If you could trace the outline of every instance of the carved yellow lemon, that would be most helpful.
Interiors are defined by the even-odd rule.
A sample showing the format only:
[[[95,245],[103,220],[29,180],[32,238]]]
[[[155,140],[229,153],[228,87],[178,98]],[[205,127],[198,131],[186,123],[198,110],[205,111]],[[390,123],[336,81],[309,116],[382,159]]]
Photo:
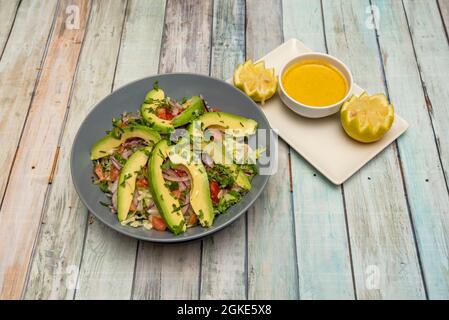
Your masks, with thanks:
[[[255,101],[263,103],[275,94],[277,87],[277,81],[274,70],[273,68],[267,69],[263,61],[254,64],[251,59],[242,64],[238,65],[234,73],[233,80],[235,86],[246,93],[251,98]]]
[[[368,95],[367,93],[363,93],[360,97],[353,96],[347,101],[343,105],[340,112],[340,116],[342,125],[347,134],[352,138],[360,142],[369,143],[376,141],[382,138],[388,130],[390,130],[394,120],[394,107],[388,102],[387,98],[384,94]]]

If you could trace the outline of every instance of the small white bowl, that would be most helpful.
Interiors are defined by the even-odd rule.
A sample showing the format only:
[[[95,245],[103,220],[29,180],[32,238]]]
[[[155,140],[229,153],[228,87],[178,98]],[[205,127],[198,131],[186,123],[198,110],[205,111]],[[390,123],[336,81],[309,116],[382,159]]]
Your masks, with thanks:
[[[353,87],[353,77],[348,67],[340,60],[332,56],[321,53],[308,53],[297,56],[286,63],[279,74],[279,94],[281,99],[286,106],[294,112],[302,116],[309,118],[322,118],[337,113],[342,105],[351,95]],[[285,71],[294,64],[304,60],[317,60],[326,62],[328,64],[333,66],[339,70],[347,80],[348,86],[348,91],[345,97],[336,103],[328,106],[311,106],[300,103],[289,96],[283,88],[282,77]]]

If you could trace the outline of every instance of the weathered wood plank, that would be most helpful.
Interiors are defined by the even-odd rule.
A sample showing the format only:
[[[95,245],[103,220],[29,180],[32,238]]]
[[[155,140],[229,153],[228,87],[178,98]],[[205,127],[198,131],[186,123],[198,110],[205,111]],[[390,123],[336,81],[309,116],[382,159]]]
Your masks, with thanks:
[[[246,217],[242,217],[226,230],[208,238],[203,241],[201,285],[200,299],[246,299]],[[223,79],[231,77],[235,66],[244,60],[245,50],[245,1],[215,0],[214,5],[211,68],[211,75]]]
[[[298,284],[295,245],[294,225],[289,182],[289,153],[287,144],[279,140],[278,159],[278,170],[271,178],[265,190],[262,195],[248,212],[248,299],[298,299]],[[247,57],[256,59],[282,43],[282,11],[280,2],[268,0],[259,1],[249,0],[247,4],[247,47]]]
[[[296,242],[298,262],[299,284],[300,299],[354,299],[354,291],[343,199],[341,188],[333,185],[313,168],[295,151],[291,150],[292,187],[295,218]],[[283,0],[283,30],[285,39],[297,38],[313,49],[322,52],[326,52],[322,16],[321,1],[299,0]]]
[[[147,243],[142,243],[139,247],[134,286],[133,299],[197,299],[199,295],[199,286],[201,243],[197,241],[192,243],[164,246]],[[166,16],[159,72],[187,71],[205,74],[209,74],[210,41],[212,17],[213,12],[212,1],[188,0],[190,1],[168,1],[166,5]]]
[[[83,254],[79,284],[79,288],[76,295],[76,299],[130,299],[131,293],[138,241],[119,234],[100,222],[96,221],[88,226],[85,247]],[[156,73],[158,68],[165,9],[165,1],[129,0],[127,10],[114,84],[114,89],[134,80]]]
[[[357,297],[363,299],[418,299],[425,298],[425,294],[402,182],[400,166],[394,145],[389,147],[344,185],[344,192],[353,262]],[[374,31],[368,27],[366,10],[370,9],[368,1],[327,1],[323,2],[326,35],[329,52],[340,58],[349,65],[357,82],[372,93],[385,91],[377,44]]]
[[[31,253],[39,228],[42,210],[54,160],[56,155],[59,137],[63,124],[70,95],[73,80],[85,31],[87,18],[90,6],[88,1],[78,0],[65,0],[60,3],[55,28],[51,38],[43,69],[30,110],[10,176],[8,187],[5,194],[1,210],[3,219],[0,228],[2,237],[9,239],[6,247],[1,250],[0,257],[5,260],[9,260],[10,265],[21,265],[17,269],[12,281],[17,281],[18,286],[23,286],[31,257]],[[79,29],[71,30],[66,28],[66,16],[65,7],[72,5],[79,7],[80,20]]]
[[[417,129],[411,131],[399,145],[406,179],[410,205],[429,298],[434,299],[449,299],[449,275],[448,270],[449,252],[449,208],[447,182],[449,166],[449,136],[447,129],[449,125],[448,106],[449,93],[447,89],[449,64],[449,49],[443,24],[438,17],[438,8],[435,2],[405,1],[406,16],[398,9],[393,14],[384,8],[393,4],[391,0],[386,3],[379,3],[383,17],[382,23],[387,25],[392,24],[397,32],[393,33],[380,32],[380,41],[387,61],[386,65],[393,79],[388,81],[390,87],[391,95],[397,92],[402,95],[404,102],[400,112],[408,115],[406,119]],[[447,0],[440,3],[443,15],[446,19],[449,6]],[[414,59],[413,48],[416,54],[417,64]],[[422,77],[423,92],[419,76]],[[394,7],[401,7],[395,3]],[[398,35],[400,29],[402,37]],[[406,61],[410,62],[403,66]],[[407,27],[407,16],[409,29]]]
[[[3,150],[0,154],[0,198],[4,194],[10,169],[30,103],[49,35],[57,5],[57,0],[41,2],[29,0],[23,1],[17,13],[17,17],[8,42],[5,47],[0,65],[0,134]]]
[[[449,2],[445,0],[437,0],[439,6],[443,21],[446,32],[447,41],[449,42]]]
[[[38,74],[38,69],[41,64],[54,17],[56,8],[56,1],[50,1],[45,3],[23,3],[18,13],[15,27],[5,50],[3,58],[0,63],[0,129],[0,133],[3,151],[0,156],[0,197],[3,196],[9,172],[27,113]],[[27,272],[28,265],[39,223],[39,215],[33,215],[32,211],[28,210],[21,189],[25,188],[29,191],[35,183],[39,184],[42,177],[38,175],[29,176],[33,165],[29,163],[25,173],[18,172],[12,175],[11,187],[3,200],[0,215],[1,223],[0,228],[1,241],[0,256],[0,299],[13,299],[21,296]],[[38,94],[33,110],[43,108],[39,103],[48,102],[56,90],[49,86],[53,85],[49,77],[52,72],[61,73],[62,65],[58,64],[57,68],[53,68],[46,73],[41,86],[42,92]],[[68,51],[57,52],[53,46],[53,56],[49,56],[49,61],[55,62],[57,55],[70,56]],[[36,134],[29,131],[29,125],[25,134]],[[60,89],[70,89],[71,78],[68,86]],[[24,169],[23,161],[18,167]],[[16,48],[23,48],[19,53]],[[26,198],[33,202],[33,197]],[[36,153],[27,155],[33,157]],[[52,38],[57,41],[62,39]],[[63,92],[60,98],[64,98]],[[46,180],[43,189],[45,191]]]
[[[110,92],[114,75],[114,67],[118,54],[126,1],[105,1],[95,0],[92,4],[91,13],[81,55],[67,119],[61,140],[59,157],[53,182],[51,186],[44,211],[43,223],[37,245],[31,272],[26,298],[53,299],[72,299],[75,292],[81,258],[87,219],[87,210],[81,203],[73,186],[70,175],[69,163],[70,153],[74,137],[80,125],[93,105]]]
[[[9,36],[11,30],[13,26],[13,23],[21,0],[1,0],[0,3],[0,58],[4,48]]]

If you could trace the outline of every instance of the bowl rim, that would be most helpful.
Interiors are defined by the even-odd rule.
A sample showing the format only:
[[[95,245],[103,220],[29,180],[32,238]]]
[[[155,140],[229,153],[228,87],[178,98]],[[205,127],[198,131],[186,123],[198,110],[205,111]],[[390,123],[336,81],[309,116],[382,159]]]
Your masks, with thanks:
[[[250,98],[240,90],[228,82],[218,78],[207,75],[188,72],[173,72],[171,73],[164,73],[151,75],[134,80],[121,86],[109,93],[98,101],[88,112],[80,124],[72,142],[69,161],[70,173],[72,183],[79,198],[82,203],[91,214],[102,223],[113,230],[123,235],[139,240],[152,243],[167,244],[172,244],[190,242],[203,239],[231,225],[253,206],[255,202],[266,188],[268,181],[271,175],[266,175],[260,187],[256,192],[252,200],[226,222],[219,226],[207,228],[203,228],[204,231],[195,235],[190,235],[183,237],[173,235],[173,238],[151,238],[134,234],[131,230],[120,225],[110,224],[102,215],[98,214],[90,204],[84,197],[79,185],[75,181],[75,177],[74,165],[75,159],[74,148],[82,129],[90,116],[94,111],[98,105],[111,96],[131,85],[138,82],[161,76],[171,76],[188,75],[202,77],[215,80],[233,88],[242,95],[246,97],[249,103],[253,104],[267,124],[269,130],[273,130],[263,111],[261,111],[257,104]]]
[[[317,110],[326,111],[341,106],[352,94],[354,83],[353,76],[351,71],[347,65],[342,61],[334,56],[325,53],[317,52],[308,52],[297,55],[286,62],[281,69],[278,76],[279,87],[282,92],[290,101],[294,103],[299,107],[304,108],[308,110],[314,110],[311,112],[317,112]],[[313,56],[322,58],[324,57],[338,64],[340,64],[347,73],[350,79],[345,79],[348,81],[349,85],[346,95],[342,99],[335,103],[331,105],[323,106],[311,106],[300,102],[291,97],[284,88],[282,81],[282,77],[286,70],[287,66],[298,60],[303,58],[307,56]],[[344,74],[342,75],[347,78]]]

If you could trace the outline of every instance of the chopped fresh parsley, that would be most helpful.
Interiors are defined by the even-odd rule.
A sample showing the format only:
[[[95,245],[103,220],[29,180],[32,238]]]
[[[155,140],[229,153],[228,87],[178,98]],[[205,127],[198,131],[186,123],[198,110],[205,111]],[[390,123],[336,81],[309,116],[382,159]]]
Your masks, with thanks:
[[[233,172],[227,167],[223,165],[219,164],[215,164],[212,168],[207,169],[208,177],[209,181],[214,180],[219,184],[220,188],[225,188],[229,186],[232,186],[235,182],[235,180]]]
[[[178,190],[179,188],[179,183],[174,181],[167,181],[165,184],[170,191]]]
[[[256,164],[252,164],[248,163],[249,164],[244,164],[240,165],[241,170],[245,173],[250,175],[253,176],[258,174],[258,169]]]
[[[217,205],[214,205],[215,210],[217,214],[219,214],[223,213],[233,205],[234,205],[239,202],[242,195],[239,192],[231,190],[226,195],[222,197]]]

